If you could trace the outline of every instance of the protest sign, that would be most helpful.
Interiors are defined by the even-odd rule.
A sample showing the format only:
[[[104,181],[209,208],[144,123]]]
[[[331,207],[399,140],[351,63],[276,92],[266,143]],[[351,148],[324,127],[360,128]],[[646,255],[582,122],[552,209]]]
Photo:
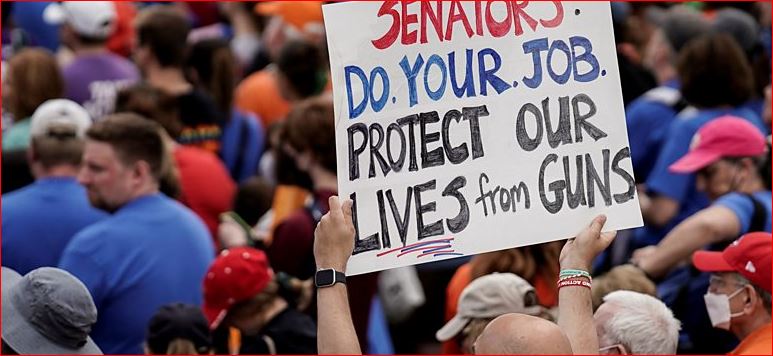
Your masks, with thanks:
[[[328,39],[334,89],[339,195],[354,200],[355,250],[347,268],[350,275],[573,237],[599,213],[609,217],[605,230],[637,227],[642,224],[631,164],[609,2],[447,1],[385,1],[330,4],[323,7]]]

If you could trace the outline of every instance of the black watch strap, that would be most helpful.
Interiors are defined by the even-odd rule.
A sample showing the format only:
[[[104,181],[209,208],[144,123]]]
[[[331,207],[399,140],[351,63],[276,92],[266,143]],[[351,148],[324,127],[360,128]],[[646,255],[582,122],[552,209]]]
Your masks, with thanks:
[[[320,288],[329,287],[334,285],[337,283],[346,283],[346,276],[344,273],[337,271],[333,269],[319,269],[315,274],[315,287]]]

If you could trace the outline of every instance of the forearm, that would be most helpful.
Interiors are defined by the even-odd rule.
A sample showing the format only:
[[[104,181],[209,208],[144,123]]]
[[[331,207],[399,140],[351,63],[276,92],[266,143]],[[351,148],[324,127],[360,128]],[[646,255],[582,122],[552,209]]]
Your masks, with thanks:
[[[348,300],[347,290],[344,284],[339,283],[331,287],[321,288],[317,289],[318,321],[319,325],[317,339],[318,348],[317,352],[320,354],[361,354],[360,346],[358,340],[353,324],[350,310]]]
[[[688,219],[673,229],[658,245],[653,253],[643,258],[637,265],[641,269],[649,276],[655,278],[660,278],[664,276],[682,261],[690,257],[692,253],[702,248],[716,239],[713,229],[705,223],[698,219]]]
[[[568,286],[559,289],[559,309],[558,324],[564,332],[569,340],[574,354],[597,354],[599,349],[598,344],[598,338],[594,323],[592,306],[591,289],[581,286]],[[589,272],[590,266],[582,264],[568,264],[562,266],[562,270],[569,269],[577,269]]]

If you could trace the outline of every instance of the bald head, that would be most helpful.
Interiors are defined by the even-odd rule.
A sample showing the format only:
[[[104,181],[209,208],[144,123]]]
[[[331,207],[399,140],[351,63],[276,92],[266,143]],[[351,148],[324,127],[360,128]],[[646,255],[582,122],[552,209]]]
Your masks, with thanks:
[[[522,314],[505,314],[495,319],[487,325],[475,344],[475,354],[572,354],[571,346],[568,339],[561,329],[556,324],[540,318]]]

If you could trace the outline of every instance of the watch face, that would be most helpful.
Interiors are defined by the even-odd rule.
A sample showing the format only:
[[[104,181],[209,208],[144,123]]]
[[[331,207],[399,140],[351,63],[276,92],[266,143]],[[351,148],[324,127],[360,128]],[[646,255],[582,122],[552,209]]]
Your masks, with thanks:
[[[334,270],[330,269],[322,270],[316,272],[315,279],[315,283],[318,287],[321,286],[328,286],[333,284],[335,275],[334,274]]]

